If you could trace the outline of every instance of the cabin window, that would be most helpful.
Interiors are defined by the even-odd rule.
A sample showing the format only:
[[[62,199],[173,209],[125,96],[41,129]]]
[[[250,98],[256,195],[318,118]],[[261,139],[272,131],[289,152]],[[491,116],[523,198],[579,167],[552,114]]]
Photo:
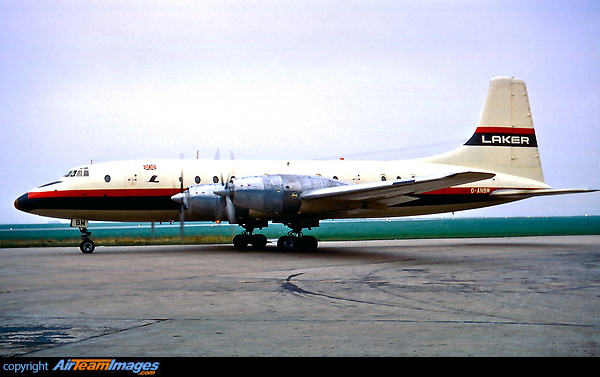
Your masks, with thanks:
[[[219,182],[219,178],[217,176],[213,176],[213,183],[217,183]]]
[[[196,176],[195,179],[196,184],[200,184],[201,180],[202,179],[198,176]]]
[[[110,175],[105,175],[104,179],[106,183],[108,183],[112,180],[111,179]]]
[[[382,174],[381,177],[381,181],[387,181],[387,178],[385,174]]]

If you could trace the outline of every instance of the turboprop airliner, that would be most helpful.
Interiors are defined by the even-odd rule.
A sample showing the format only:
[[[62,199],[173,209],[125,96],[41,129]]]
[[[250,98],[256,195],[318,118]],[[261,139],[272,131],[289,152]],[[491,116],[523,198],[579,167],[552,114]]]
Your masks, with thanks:
[[[303,234],[303,230],[318,227],[322,219],[399,217],[458,211],[497,205],[537,196],[590,192],[598,190],[578,189],[554,189],[545,184],[525,81],[510,77],[498,77],[491,80],[487,96],[475,132],[463,145],[447,153],[425,158],[400,161],[355,161],[343,160],[317,161],[159,160],[152,159],[88,164],[71,169],[64,177],[29,191],[15,200],[15,208],[37,215],[71,220],[71,226],[80,228],[82,240],[80,250],[89,254],[96,248],[87,225],[89,221],[161,222],[210,221],[237,224],[244,230],[232,240],[236,248],[265,248],[268,239],[254,230],[267,227],[271,223],[281,223],[290,228],[290,232],[278,239],[277,247],[284,250],[316,250],[318,242],[315,237]]]

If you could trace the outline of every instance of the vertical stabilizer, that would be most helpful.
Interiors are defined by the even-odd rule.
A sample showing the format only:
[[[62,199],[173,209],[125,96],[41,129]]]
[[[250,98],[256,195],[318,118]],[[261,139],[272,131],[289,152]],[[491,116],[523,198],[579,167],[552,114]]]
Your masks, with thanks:
[[[537,141],[533,124],[527,90],[524,81],[509,77],[498,77],[492,79],[484,106],[475,132],[472,136],[464,145],[453,151],[426,159],[429,162],[470,167],[527,178],[540,182],[544,182]]]

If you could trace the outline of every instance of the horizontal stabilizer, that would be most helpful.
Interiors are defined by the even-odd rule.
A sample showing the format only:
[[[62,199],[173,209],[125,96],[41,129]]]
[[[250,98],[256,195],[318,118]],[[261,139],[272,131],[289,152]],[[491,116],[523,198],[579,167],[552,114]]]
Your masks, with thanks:
[[[523,199],[536,196],[562,195],[564,194],[587,193],[594,192],[600,190],[592,189],[534,189],[530,190],[510,189],[503,189],[495,191],[490,194],[491,197],[498,198]]]

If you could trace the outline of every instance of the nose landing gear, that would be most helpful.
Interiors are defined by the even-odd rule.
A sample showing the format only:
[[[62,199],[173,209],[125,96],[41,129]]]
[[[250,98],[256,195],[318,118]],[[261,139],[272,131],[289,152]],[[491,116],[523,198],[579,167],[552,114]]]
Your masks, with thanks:
[[[94,252],[95,248],[95,243],[88,237],[92,235],[91,234],[85,227],[80,227],[79,229],[81,234],[82,240],[82,241],[79,246],[81,251],[85,254],[89,254]]]

